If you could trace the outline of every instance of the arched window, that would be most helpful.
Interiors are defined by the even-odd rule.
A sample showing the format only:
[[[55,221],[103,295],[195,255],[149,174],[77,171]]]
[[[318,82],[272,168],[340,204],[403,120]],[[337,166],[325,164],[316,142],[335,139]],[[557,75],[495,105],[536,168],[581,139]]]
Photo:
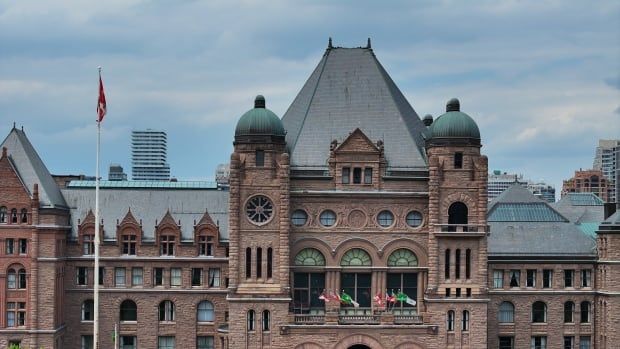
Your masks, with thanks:
[[[212,303],[208,301],[203,301],[198,304],[197,311],[197,321],[200,322],[210,322],[214,321],[215,316],[214,311],[214,307]]]
[[[131,300],[126,300],[121,303],[120,308],[120,321],[137,321],[137,306],[135,302]]]
[[[450,249],[446,249],[445,251],[444,262],[444,269],[445,279],[450,279],[450,263],[451,253]]]
[[[251,278],[251,273],[252,267],[251,269],[252,263],[252,252],[250,247],[249,246],[246,250],[245,270],[246,278]]]
[[[372,262],[371,258],[366,251],[358,248],[354,248],[347,251],[342,257],[340,265],[343,266],[371,266]]]
[[[13,269],[9,269],[7,273],[7,288],[10,289],[16,289],[17,287],[17,274],[15,270]]]
[[[453,310],[449,310],[447,313],[447,324],[446,322],[447,327],[447,331],[450,332],[454,331],[455,313]]]
[[[499,307],[498,318],[498,322],[501,323],[514,323],[514,306],[512,303],[508,302],[502,302]]]
[[[26,278],[26,270],[24,269],[20,269],[18,272],[18,288],[21,289],[26,289],[27,285]]]
[[[11,223],[17,223],[18,221],[17,209],[13,208],[12,210],[11,208]]]
[[[0,223],[7,223],[7,208],[4,206],[0,206]]]
[[[388,258],[387,264],[391,267],[414,267],[418,266],[418,260],[415,254],[409,249],[402,248],[394,251]]]
[[[255,329],[255,311],[253,310],[249,310],[247,313],[247,330],[250,331],[254,331]]]
[[[546,320],[547,314],[547,307],[545,303],[541,301],[538,301],[533,303],[532,308],[532,322],[535,323],[545,323],[547,319]]]
[[[586,301],[582,301],[580,305],[580,322],[583,323],[590,323],[591,306],[590,302]]]
[[[28,212],[26,208],[23,208],[20,215],[21,219],[20,218],[21,223],[27,223],[28,221]]]
[[[81,317],[82,321],[93,321],[94,305],[94,303],[92,299],[88,299],[83,302],[81,308]]]
[[[470,315],[468,310],[463,310],[462,315],[462,322],[461,327],[462,331],[468,331],[469,329],[469,325]]]
[[[160,303],[158,308],[159,314],[159,321],[164,322],[170,322],[175,321],[175,306],[173,302],[169,300],[165,300]]]
[[[575,306],[574,302],[570,301],[568,301],[564,303],[564,322],[567,323],[573,323],[573,315],[575,310]]]
[[[262,276],[262,248],[260,247],[258,247],[256,253],[256,276],[257,278],[261,278]]]
[[[326,262],[324,257],[322,253],[316,249],[312,248],[305,248],[298,253],[295,257],[294,261],[294,265],[299,266],[325,266]]]
[[[468,208],[464,203],[460,202],[454,202],[449,206],[448,213],[449,217],[447,222],[452,225],[468,225]],[[448,231],[456,231],[456,226],[450,226]]]
[[[270,246],[267,250],[267,278],[272,278],[273,276],[273,250]]]
[[[262,314],[262,331],[267,332],[265,331],[270,331],[270,314],[269,310],[264,310]]]

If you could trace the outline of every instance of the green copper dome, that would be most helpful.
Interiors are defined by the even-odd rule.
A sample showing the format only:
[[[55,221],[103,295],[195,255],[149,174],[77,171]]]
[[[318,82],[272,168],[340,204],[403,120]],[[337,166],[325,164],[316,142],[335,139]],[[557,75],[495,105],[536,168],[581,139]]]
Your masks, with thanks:
[[[475,121],[468,115],[460,111],[460,104],[457,98],[452,98],[447,104],[446,113],[440,116],[434,121],[430,127],[431,138],[461,138],[480,139],[480,131]]]
[[[265,99],[262,95],[258,95],[255,100],[255,107],[242,115],[237,124],[235,131],[235,137],[252,136],[285,136],[285,131],[282,122],[278,116],[270,110],[265,108]]]

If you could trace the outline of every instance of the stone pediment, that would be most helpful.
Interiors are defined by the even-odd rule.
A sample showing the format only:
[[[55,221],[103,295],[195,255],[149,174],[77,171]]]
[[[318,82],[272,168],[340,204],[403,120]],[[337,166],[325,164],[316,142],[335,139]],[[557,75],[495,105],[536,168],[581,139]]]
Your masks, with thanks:
[[[353,152],[362,153],[381,154],[382,149],[375,144],[357,127],[343,142],[334,149],[335,154],[342,153],[349,153]]]

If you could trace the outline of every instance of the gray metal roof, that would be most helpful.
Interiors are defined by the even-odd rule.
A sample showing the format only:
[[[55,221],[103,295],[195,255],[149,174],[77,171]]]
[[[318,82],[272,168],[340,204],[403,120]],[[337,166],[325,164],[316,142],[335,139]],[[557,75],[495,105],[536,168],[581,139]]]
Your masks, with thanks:
[[[154,239],[154,235],[156,223],[160,222],[168,210],[177,223],[180,219],[183,240],[193,240],[194,222],[199,222],[206,210],[215,223],[219,223],[220,231],[220,239],[228,240],[228,204],[229,192],[225,191],[209,189],[187,189],[177,188],[161,189],[117,188],[118,189],[100,189],[100,211],[103,222],[105,239],[114,239],[116,235],[116,224],[123,219],[130,208],[135,219],[142,222],[145,240]],[[82,188],[69,188],[61,190],[71,210],[72,237],[77,237],[78,219],[83,221],[89,210],[95,211],[95,188]]]
[[[137,188],[160,189],[180,188],[187,189],[216,189],[218,183],[210,181],[166,181],[144,180],[128,180],[120,181],[100,180],[100,188]],[[69,188],[80,188],[84,187],[89,188],[94,188],[96,184],[94,180],[73,180],[66,186]]]
[[[39,198],[41,207],[65,207],[67,206],[59,188],[43,162],[26,136],[25,132],[14,127],[0,146],[0,148],[6,147],[9,158],[13,164],[20,178],[27,188],[31,195],[34,191],[34,184],[38,184],[39,188]]]
[[[537,197],[528,190],[519,184],[515,183],[508,188],[488,204],[487,220],[490,222],[494,221],[501,222],[568,222],[569,220],[549,205],[549,203]]]
[[[596,195],[589,193],[570,193],[557,202],[552,204],[554,208],[571,221],[577,223],[599,223],[603,221],[604,217],[604,209],[603,202]],[[579,194],[576,196],[571,194]],[[600,205],[595,203],[600,202]]]
[[[282,121],[287,132],[286,140],[291,156],[291,168],[296,169],[325,169],[327,165],[331,140],[336,139],[341,142],[356,128],[360,128],[372,141],[383,140],[385,156],[387,160],[389,169],[409,170],[426,169],[427,164],[425,156],[423,135],[427,130],[416,113],[369,48],[329,48],[283,117]]]
[[[558,256],[595,255],[595,240],[585,234],[573,223],[551,222],[489,222],[491,232],[488,239],[488,245],[489,255],[494,256]]]

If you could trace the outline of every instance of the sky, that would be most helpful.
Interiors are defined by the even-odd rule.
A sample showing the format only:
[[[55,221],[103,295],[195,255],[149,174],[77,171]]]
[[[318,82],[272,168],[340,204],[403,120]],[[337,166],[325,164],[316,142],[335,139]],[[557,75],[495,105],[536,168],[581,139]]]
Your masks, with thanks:
[[[229,162],[236,120],[252,106],[255,95],[264,94],[269,108],[281,117],[322,57],[331,36],[335,46],[351,47],[364,46],[369,36],[376,55],[418,114],[442,115],[447,99],[459,97],[462,110],[474,118],[480,127],[484,152],[489,158],[489,169],[522,174],[527,178],[547,181],[560,189],[562,180],[571,177],[575,169],[591,167],[598,139],[620,138],[620,4],[617,0],[583,1],[508,0],[504,1],[240,1],[119,0],[97,1],[69,0],[46,1],[0,0],[0,140],[15,124],[23,128],[52,174],[95,174],[97,67],[102,65],[108,108],[102,127],[102,175],[106,178],[109,163],[120,163],[130,175],[130,130],[148,128],[165,130],[168,135],[168,158],[173,176],[181,180],[213,180],[216,164]]]

